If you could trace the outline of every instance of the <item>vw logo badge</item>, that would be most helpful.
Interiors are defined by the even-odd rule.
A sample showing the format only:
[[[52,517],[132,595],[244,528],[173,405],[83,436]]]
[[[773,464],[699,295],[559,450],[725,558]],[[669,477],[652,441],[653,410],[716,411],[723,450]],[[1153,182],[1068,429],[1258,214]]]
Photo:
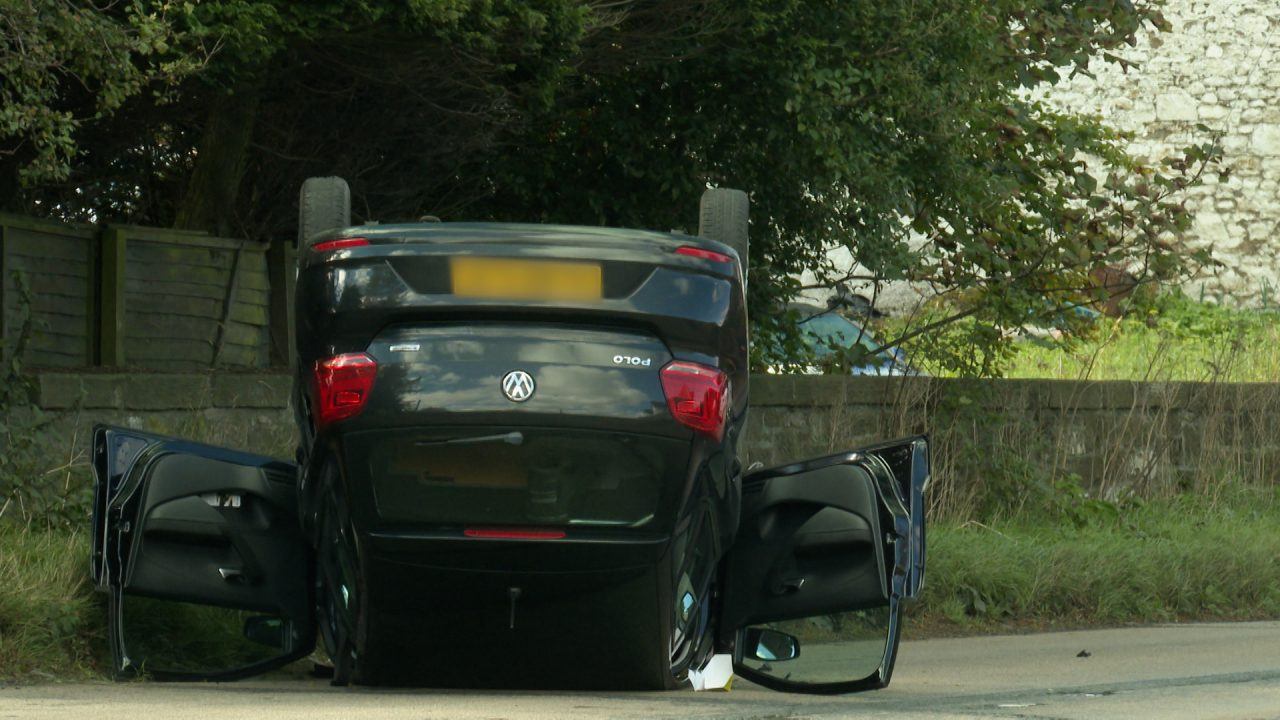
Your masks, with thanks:
[[[531,398],[535,391],[535,382],[530,374],[521,370],[516,370],[508,373],[503,377],[501,385],[504,395],[510,400],[517,403],[526,401]]]

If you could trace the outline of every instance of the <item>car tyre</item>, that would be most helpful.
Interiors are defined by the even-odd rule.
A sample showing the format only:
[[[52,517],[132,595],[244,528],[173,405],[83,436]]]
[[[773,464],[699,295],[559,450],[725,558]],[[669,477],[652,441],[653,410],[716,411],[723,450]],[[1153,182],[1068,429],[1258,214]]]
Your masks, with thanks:
[[[298,241],[300,247],[306,247],[318,234],[326,231],[349,226],[351,201],[349,185],[342,177],[309,177],[301,187],[299,201]]]
[[[710,188],[703,193],[700,204],[699,236],[726,244],[735,250],[739,256],[745,280],[749,258],[748,228],[749,224],[749,199],[747,193],[741,190],[725,188]]]
[[[361,570],[358,543],[346,506],[341,500],[336,467],[325,468],[320,512],[317,524],[319,530],[316,556],[317,612],[326,648],[335,667],[331,685],[374,684],[376,680],[367,663],[360,663],[361,655],[368,656],[368,617],[367,586]],[[345,596],[341,588],[348,586]]]

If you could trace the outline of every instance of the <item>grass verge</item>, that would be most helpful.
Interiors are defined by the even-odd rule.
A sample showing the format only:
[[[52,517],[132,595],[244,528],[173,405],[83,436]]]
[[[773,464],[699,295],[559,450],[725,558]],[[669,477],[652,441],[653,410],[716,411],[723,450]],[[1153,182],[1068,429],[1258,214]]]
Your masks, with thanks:
[[[994,527],[973,523],[934,527],[931,533],[925,596],[913,614],[909,636],[961,634],[1177,621],[1280,619],[1280,506],[1275,489],[1248,491],[1226,500],[1185,496],[1124,508],[1084,523],[1020,520]]]
[[[990,526],[977,523],[941,524],[931,527],[927,583],[923,601],[911,609],[907,629],[908,638],[1162,622],[1280,618],[1280,499],[1275,489],[1240,491],[1237,495],[1215,499],[1187,496],[1125,507],[1091,517],[1021,519]],[[86,576],[87,541],[84,535],[0,527],[0,680],[24,682],[102,677],[106,614],[100,597],[92,592]]]
[[[1280,377],[1280,312],[1273,310],[1244,310],[1195,301],[1175,293],[1160,300],[1158,313],[1121,319],[1098,317],[1091,332],[1065,349],[1052,344],[1021,341],[1004,376],[1014,378],[1052,378],[1074,380],[1128,380],[1237,382],[1276,382]]]
[[[105,644],[105,613],[103,601],[92,592],[88,575],[88,542],[85,534],[60,531],[32,530],[0,523],[0,680],[27,680],[80,679],[98,675],[102,648]]]

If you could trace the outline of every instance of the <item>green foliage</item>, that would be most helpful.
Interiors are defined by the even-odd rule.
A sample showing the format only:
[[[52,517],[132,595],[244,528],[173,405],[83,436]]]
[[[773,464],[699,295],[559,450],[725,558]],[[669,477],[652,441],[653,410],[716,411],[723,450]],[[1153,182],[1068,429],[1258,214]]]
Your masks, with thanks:
[[[1017,348],[1006,340],[1001,328],[977,318],[976,305],[965,303],[969,316],[957,317],[964,311],[959,306],[940,300],[934,300],[923,305],[917,312],[910,316],[885,318],[875,326],[881,337],[897,339],[911,366],[935,376],[982,377],[999,377],[1004,375]],[[931,329],[925,333],[918,330],[926,327]]]
[[[967,320],[959,336],[991,356],[955,367],[972,375],[997,373],[1014,329],[1036,313],[1052,316],[1094,297],[1086,273],[1100,264],[1132,268],[1143,282],[1176,278],[1207,257],[1177,251],[1173,238],[1190,225],[1181,197],[1220,156],[1210,143],[1150,167],[1125,154],[1126,138],[1094,119],[1060,111],[1036,99],[1065,73],[1084,72],[1095,57],[1124,64],[1119,52],[1146,28],[1165,28],[1158,2],[987,0],[746,0],[588,1],[422,0],[401,4],[364,0],[210,0],[167,5],[144,37],[164,38],[195,71],[165,104],[132,89],[118,111],[80,124],[73,140],[84,151],[67,182],[31,188],[0,203],[62,217],[196,226],[258,238],[293,236],[297,187],[306,176],[338,174],[351,179],[356,218],[390,220],[423,216],[693,228],[699,195],[708,184],[748,188],[753,200],[751,293],[755,368],[796,358],[796,327],[784,314],[765,311],[796,294],[800,270],[811,269],[821,285],[846,280],[827,259],[827,249],[844,245],[859,263],[857,282],[915,281],[941,293],[940,315],[883,340],[899,344]],[[99,15],[125,28],[135,16],[118,8]],[[163,53],[159,39],[142,49]]]
[[[886,338],[891,343],[938,331],[954,320],[971,318],[970,340],[997,354],[1030,312],[1050,314],[1092,298],[1086,273],[1098,264],[1133,265],[1144,280],[1171,279],[1203,257],[1184,256],[1168,241],[1190,221],[1178,197],[1218,155],[1216,147],[1194,147],[1164,166],[1145,166],[1124,153],[1125,138],[1092,119],[1067,114],[1028,98],[1025,89],[1056,80],[1062,64],[1082,68],[1093,54],[1110,51],[1146,21],[1160,22],[1151,5],[1130,9],[1108,1],[1048,6],[1037,2],[751,2],[721,20],[726,28],[712,38],[673,42],[674,63],[634,63],[616,71],[569,78],[554,111],[537,118],[527,139],[538,142],[539,152],[515,156],[495,169],[511,195],[495,197],[491,212],[501,217],[534,217],[596,223],[688,227],[698,194],[707,182],[751,189],[754,211],[751,290],[753,308],[768,308],[794,292],[801,269],[816,270],[820,284],[843,280],[825,258],[828,247],[846,245],[869,281],[911,280],[938,288],[947,299],[945,315]],[[755,312],[754,367],[782,364],[796,344],[768,337],[796,332],[786,314]]]
[[[1022,518],[991,526],[972,522],[934,527],[930,536],[929,576],[924,599],[913,620],[931,631],[990,630],[1005,627],[1076,626],[1133,622],[1273,618],[1280,614],[1280,587],[1274,581],[1280,538],[1273,530],[1280,519],[1280,508],[1274,488],[1245,490],[1215,501],[1190,494],[1144,505],[1116,507],[1082,517]]]
[[[931,527],[928,576],[921,604],[909,608],[908,636],[1003,631],[1012,628],[1074,627],[1139,622],[1264,619],[1280,616],[1280,586],[1275,583],[1280,546],[1280,505],[1274,488],[1240,491],[1217,499],[1188,495],[1141,505],[1133,504],[1079,518],[1044,516],[1013,518],[999,524],[939,523]],[[83,678],[97,672],[104,649],[103,607],[88,585],[84,567],[89,545],[83,534],[17,528],[0,524],[0,659],[0,680]]]
[[[128,101],[137,99],[148,87],[159,91],[196,70],[204,60],[198,47],[177,48],[170,3],[132,0],[104,5],[80,0],[0,0],[0,151],[0,160],[8,156],[10,166],[29,185],[66,179],[78,149],[77,131],[83,122],[110,116]]]
[[[16,527],[0,522],[0,660],[0,680],[86,678],[95,672],[104,640],[104,609],[91,591],[85,569],[90,547],[84,534]]]
[[[961,520],[989,523],[1007,522],[1012,519],[1069,522],[1077,527],[1116,512],[1117,503],[1097,496],[1079,474],[1064,471],[1059,462],[1062,450],[1033,419],[1007,409],[993,409],[982,395],[964,390],[947,396],[932,409],[934,452],[945,469],[940,471],[930,507],[930,515],[935,521],[950,522]],[[1120,501],[1130,503],[1134,499],[1127,493]]]

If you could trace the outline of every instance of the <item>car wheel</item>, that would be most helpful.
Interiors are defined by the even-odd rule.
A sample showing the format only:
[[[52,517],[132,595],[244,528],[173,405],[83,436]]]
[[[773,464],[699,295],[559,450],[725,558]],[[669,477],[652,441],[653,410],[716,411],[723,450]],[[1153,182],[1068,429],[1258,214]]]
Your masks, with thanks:
[[[306,247],[316,235],[325,231],[350,226],[350,190],[346,181],[340,177],[313,177],[307,179],[301,187],[299,199],[298,247]]]
[[[327,469],[324,476],[327,481],[322,491],[316,559],[317,597],[317,613],[326,647],[334,666],[333,685],[344,686],[352,683],[371,684],[376,682],[367,662],[361,663],[360,658],[369,656],[368,629],[368,606],[357,541],[347,508],[340,497],[335,470]]]
[[[687,688],[689,672],[703,667],[714,653],[713,617],[718,598],[718,578],[713,574],[707,587],[703,592],[696,620],[695,630],[688,639],[688,647],[680,659],[673,658],[671,669],[664,689],[669,690]]]
[[[734,249],[739,256],[743,277],[746,277],[749,258],[748,222],[749,218],[749,199],[747,193],[741,190],[725,188],[710,188],[703,193],[700,206],[699,236],[726,244]]]

